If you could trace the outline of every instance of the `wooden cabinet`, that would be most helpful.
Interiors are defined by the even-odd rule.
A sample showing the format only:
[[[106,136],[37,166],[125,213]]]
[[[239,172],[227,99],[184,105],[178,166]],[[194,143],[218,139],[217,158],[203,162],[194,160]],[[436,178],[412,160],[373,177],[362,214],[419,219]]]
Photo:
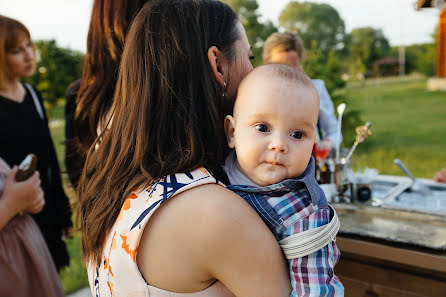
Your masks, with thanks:
[[[341,259],[336,266],[335,272],[345,286],[345,297],[422,297],[446,297],[446,254],[429,251],[420,251],[400,246],[396,247],[382,243],[378,243],[361,239],[352,239],[338,235],[337,242],[341,252]]]

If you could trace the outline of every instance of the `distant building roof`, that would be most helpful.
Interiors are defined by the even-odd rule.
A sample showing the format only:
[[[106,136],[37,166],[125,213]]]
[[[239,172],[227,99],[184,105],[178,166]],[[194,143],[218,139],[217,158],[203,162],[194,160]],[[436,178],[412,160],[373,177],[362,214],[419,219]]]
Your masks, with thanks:
[[[399,61],[398,59],[394,57],[389,56],[375,61],[372,63],[375,65],[394,65],[399,63]]]

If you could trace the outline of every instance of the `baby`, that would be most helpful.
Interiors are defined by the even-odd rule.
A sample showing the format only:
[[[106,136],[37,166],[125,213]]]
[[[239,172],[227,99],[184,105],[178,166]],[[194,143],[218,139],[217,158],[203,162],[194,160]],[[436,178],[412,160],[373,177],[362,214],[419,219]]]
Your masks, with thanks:
[[[339,222],[335,212],[328,204],[324,195],[314,177],[314,162],[312,151],[316,136],[319,107],[319,99],[317,91],[312,82],[303,72],[282,64],[268,64],[256,68],[240,84],[232,116],[228,115],[225,120],[225,131],[229,147],[233,149],[226,159],[223,167],[231,184],[229,188],[245,199],[259,214],[274,234],[289,262],[290,275],[293,291],[291,296],[344,296],[344,289],[340,281],[334,274],[334,267],[341,255],[334,239],[339,228]]]

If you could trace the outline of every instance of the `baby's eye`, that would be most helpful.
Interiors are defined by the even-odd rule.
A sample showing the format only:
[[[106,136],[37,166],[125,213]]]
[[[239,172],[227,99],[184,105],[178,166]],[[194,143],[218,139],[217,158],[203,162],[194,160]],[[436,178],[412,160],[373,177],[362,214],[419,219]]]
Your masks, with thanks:
[[[258,124],[254,126],[256,127],[255,128],[260,132],[269,132],[269,129],[267,125],[265,124]]]
[[[296,139],[302,139],[304,135],[303,132],[299,131],[294,131],[296,132],[293,132],[290,136]]]

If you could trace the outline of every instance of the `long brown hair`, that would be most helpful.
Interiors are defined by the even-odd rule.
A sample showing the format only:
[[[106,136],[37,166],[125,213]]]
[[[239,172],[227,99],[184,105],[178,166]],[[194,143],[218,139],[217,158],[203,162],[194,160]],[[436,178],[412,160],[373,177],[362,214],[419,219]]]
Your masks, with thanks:
[[[234,45],[239,38],[237,28],[237,16],[228,5],[216,0],[154,0],[147,3],[136,17],[128,33],[121,61],[113,108],[113,122],[110,128],[102,133],[100,144],[97,150],[90,148],[78,188],[79,200],[78,220],[82,231],[82,248],[84,260],[100,262],[103,240],[115,222],[126,196],[136,187],[149,185],[161,177],[178,172],[187,172],[202,166],[212,170],[217,168],[224,149],[223,118],[221,89],[213,78],[206,51],[212,46],[216,46],[226,60],[233,61],[235,56]]]
[[[0,89],[4,89],[7,76],[6,55],[9,51],[17,46],[21,42],[21,38],[26,37],[32,42],[28,29],[20,22],[14,19],[1,15],[0,16]]]
[[[95,0],[93,6],[88,35],[87,40],[87,51],[84,59],[82,71],[81,83],[77,99],[77,106],[74,118],[74,125],[77,149],[85,155],[96,137],[96,129],[99,123],[108,113],[112,105],[112,101],[118,74],[118,70],[126,35],[131,22],[142,7],[148,0]]]

